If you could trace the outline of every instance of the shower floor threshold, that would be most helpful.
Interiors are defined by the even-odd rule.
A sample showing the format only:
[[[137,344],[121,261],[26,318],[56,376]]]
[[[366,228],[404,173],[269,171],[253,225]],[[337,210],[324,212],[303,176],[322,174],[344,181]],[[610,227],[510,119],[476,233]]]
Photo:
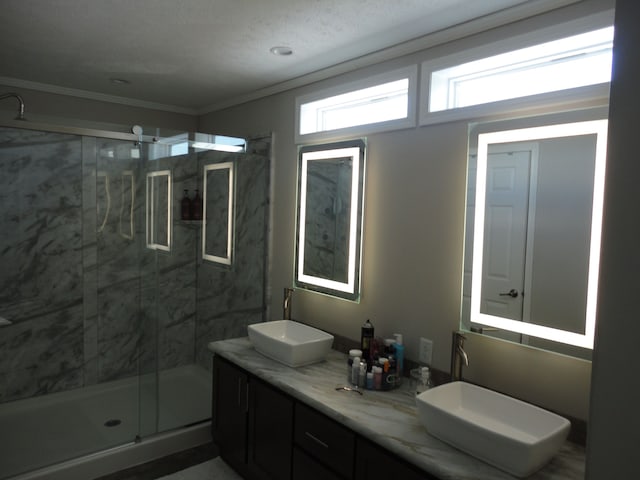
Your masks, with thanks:
[[[158,386],[159,401],[156,409],[156,375],[152,374],[104,383],[73,390],[7,403],[0,406],[0,479],[6,479],[21,473],[91,454],[132,442],[139,436],[144,437],[202,421],[210,418],[211,376],[205,369],[196,365],[188,365],[160,372]]]

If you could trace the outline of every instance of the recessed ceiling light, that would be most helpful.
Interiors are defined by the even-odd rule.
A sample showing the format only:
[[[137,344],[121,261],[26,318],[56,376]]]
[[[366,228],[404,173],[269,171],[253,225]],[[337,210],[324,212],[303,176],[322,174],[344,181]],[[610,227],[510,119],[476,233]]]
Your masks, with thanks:
[[[293,50],[289,47],[285,46],[275,46],[270,49],[271,53],[278,56],[288,56],[293,54]]]
[[[115,85],[129,85],[131,82],[125,79],[119,78],[110,78],[110,83],[111,83]]]

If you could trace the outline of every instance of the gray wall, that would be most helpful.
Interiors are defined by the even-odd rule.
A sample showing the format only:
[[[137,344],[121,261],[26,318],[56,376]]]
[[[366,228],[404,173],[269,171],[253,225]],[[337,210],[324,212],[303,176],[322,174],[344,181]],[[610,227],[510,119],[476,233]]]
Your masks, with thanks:
[[[640,430],[640,383],[635,355],[640,337],[640,325],[637,312],[637,300],[640,289],[640,278],[637,273],[640,265],[640,251],[638,247],[640,228],[638,177],[640,179],[640,164],[637,158],[637,118],[640,107],[638,88],[640,84],[640,64],[637,47],[640,43],[640,7],[636,0],[617,0],[615,29],[614,70],[611,89],[608,158],[605,192],[605,200],[597,333],[591,399],[590,432],[587,448],[587,479],[594,480],[608,478],[623,479],[640,478],[640,463],[637,458],[638,434]]]
[[[585,332],[585,322],[591,222],[595,157],[595,136],[555,139],[540,142],[535,213],[535,230],[533,234],[533,256],[535,260],[532,270],[532,283],[530,292],[531,308],[531,318],[533,322],[582,334]]]
[[[439,369],[449,371],[451,332],[459,326],[460,312],[468,121],[461,121],[390,132],[367,135],[368,144],[363,247],[362,296],[359,305],[304,291],[296,291],[293,302],[293,317],[352,339],[359,339],[360,325],[370,317],[378,334],[388,336],[397,331],[405,335],[406,357],[417,359],[419,336],[434,340],[433,365]],[[295,96],[434,58],[558,22],[567,21],[611,7],[611,1],[586,1],[574,6],[455,42],[290,91],[203,116],[199,129],[240,135],[258,131],[273,131],[275,136],[273,187],[273,266],[270,273],[272,291],[272,318],[279,317],[282,287],[292,285],[295,232],[296,180],[297,164],[294,137]],[[591,364],[581,360],[475,337],[467,343],[472,364],[466,373],[469,379],[584,420],[588,415]]]
[[[0,82],[0,93],[14,92],[20,94],[25,104],[25,117],[28,121],[61,124],[68,126],[103,129],[129,132],[132,125],[139,125],[179,131],[196,131],[197,119],[195,115],[171,112],[150,108],[145,108],[56,94],[4,85]],[[11,98],[0,101],[0,119],[13,119],[17,116],[18,102]]]

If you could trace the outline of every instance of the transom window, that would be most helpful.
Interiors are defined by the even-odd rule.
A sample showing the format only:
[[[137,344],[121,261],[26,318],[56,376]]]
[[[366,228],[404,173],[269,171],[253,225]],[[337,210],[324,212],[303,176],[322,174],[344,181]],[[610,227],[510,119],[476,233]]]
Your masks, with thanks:
[[[388,130],[415,125],[415,96],[417,76],[417,66],[402,69],[372,77],[364,81],[350,83],[297,98],[298,128],[298,136],[308,138],[312,135],[320,137],[324,131],[334,135],[337,131],[352,134],[355,126],[361,133],[383,129]]]
[[[429,94],[429,112],[434,112],[488,103],[609,82],[611,77],[613,34],[613,27],[609,27],[477,60],[431,72]]]

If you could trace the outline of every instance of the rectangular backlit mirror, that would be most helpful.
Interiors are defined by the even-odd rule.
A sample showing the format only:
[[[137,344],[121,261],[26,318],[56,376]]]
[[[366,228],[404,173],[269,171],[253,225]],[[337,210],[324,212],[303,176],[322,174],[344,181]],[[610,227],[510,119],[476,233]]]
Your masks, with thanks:
[[[146,242],[147,248],[167,251],[171,251],[171,224],[172,218],[171,213],[172,183],[171,172],[168,170],[149,172],[146,177]]]
[[[232,161],[204,166],[203,185],[203,214],[202,237],[202,255],[204,260],[219,263],[225,265],[231,265],[232,261],[233,230],[234,182],[234,165]]]
[[[606,154],[607,120],[595,120],[491,132],[477,134],[477,157],[470,156],[465,254],[465,275],[463,293],[471,298],[463,299],[462,328],[485,332],[506,332],[504,338],[535,346],[540,339],[592,350],[594,338]]]
[[[118,229],[119,235],[126,239],[131,240],[134,238],[134,216],[135,194],[135,179],[134,172],[130,170],[126,170],[121,173],[120,180],[120,198],[120,207]]]
[[[298,204],[295,274],[295,286],[355,301],[359,300],[360,290],[361,239],[364,191],[365,145],[363,139],[336,143],[301,147],[299,153]]]

